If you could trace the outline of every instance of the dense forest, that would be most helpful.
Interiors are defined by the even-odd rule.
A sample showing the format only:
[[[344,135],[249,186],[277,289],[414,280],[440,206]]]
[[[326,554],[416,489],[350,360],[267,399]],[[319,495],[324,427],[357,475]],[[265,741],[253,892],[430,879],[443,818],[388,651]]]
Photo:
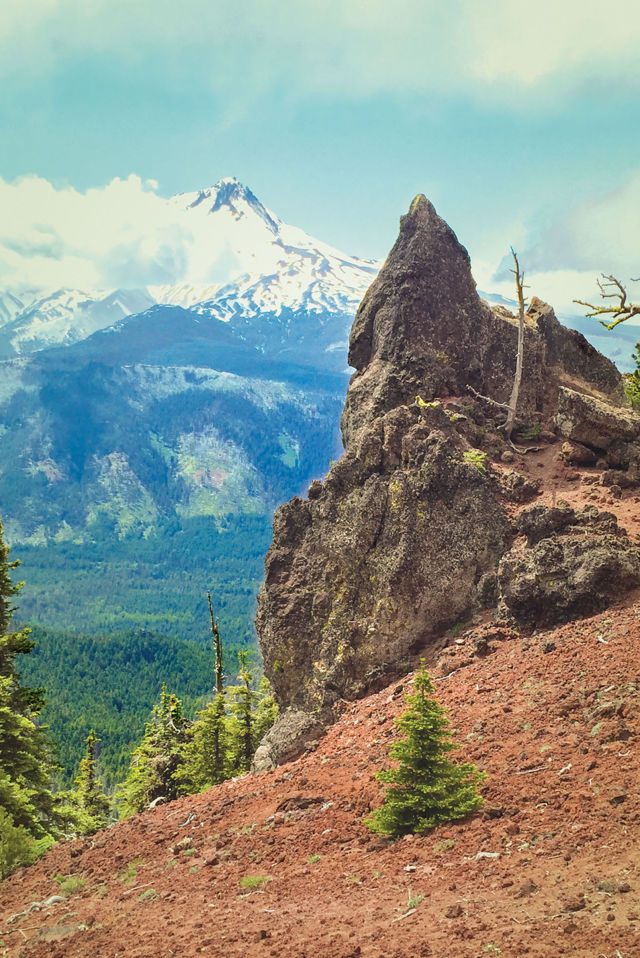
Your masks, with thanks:
[[[23,585],[15,580],[19,560],[10,560],[0,525],[0,879],[20,864],[31,862],[57,840],[92,833],[117,817],[142,810],[154,801],[170,801],[182,794],[193,794],[232,775],[248,771],[258,741],[275,719],[276,706],[250,650],[223,644],[209,593],[207,600],[211,641],[207,646],[142,630],[103,636],[80,636],[50,631],[42,627],[13,629],[14,602]]]
[[[20,676],[29,686],[46,688],[45,706],[41,714],[41,720],[49,726],[60,764],[59,783],[65,787],[69,786],[77,772],[88,733],[93,727],[101,741],[98,754],[99,769],[106,789],[110,792],[125,776],[131,753],[142,733],[163,682],[181,698],[186,718],[193,718],[213,686],[213,659],[210,647],[140,630],[113,634],[102,637],[70,635],[35,627],[31,633],[36,645],[32,653],[19,663]],[[228,644],[225,649],[225,672],[233,679],[236,672],[238,647]]]
[[[264,557],[271,539],[271,517],[266,514],[238,514],[221,516],[215,524],[210,518],[165,519],[149,536],[118,538],[112,535],[96,535],[91,541],[77,542],[70,539],[42,546],[21,544],[19,549],[25,586],[21,594],[17,618],[22,622],[34,623],[69,634],[99,634],[140,629],[206,642],[208,631],[206,590],[214,595],[222,632],[240,646],[253,646],[255,639],[253,623],[256,595],[263,576]],[[63,570],[63,575],[54,576],[54,569]]]

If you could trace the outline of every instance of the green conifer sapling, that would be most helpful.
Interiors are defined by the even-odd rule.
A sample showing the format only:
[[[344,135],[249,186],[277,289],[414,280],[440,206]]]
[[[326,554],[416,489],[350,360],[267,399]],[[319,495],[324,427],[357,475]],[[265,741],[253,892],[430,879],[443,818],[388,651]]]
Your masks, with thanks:
[[[406,736],[391,746],[390,755],[399,762],[398,768],[378,772],[377,779],[389,784],[382,804],[364,821],[372,831],[396,837],[411,833],[423,833],[439,825],[463,818],[480,808],[484,802],[477,790],[487,776],[470,763],[456,764],[449,759],[449,753],[459,746],[452,741],[452,734],[445,710],[434,698],[434,688],[423,661],[414,681],[415,692],[407,697],[408,709],[395,723]]]

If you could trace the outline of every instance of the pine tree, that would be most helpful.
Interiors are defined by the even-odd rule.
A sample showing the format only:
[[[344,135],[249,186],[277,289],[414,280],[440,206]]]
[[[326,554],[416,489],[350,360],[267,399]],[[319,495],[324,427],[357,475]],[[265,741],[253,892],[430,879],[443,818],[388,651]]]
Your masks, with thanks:
[[[228,765],[227,747],[228,741],[224,694],[216,694],[215,698],[202,710],[197,713],[196,720],[187,731],[188,739],[184,749],[182,766],[176,771],[176,779],[179,783],[181,794],[196,794],[228,778],[230,773]]]
[[[251,662],[251,652],[246,650],[238,653],[239,668],[238,685],[229,688],[231,704],[231,715],[229,726],[231,763],[234,774],[247,772],[250,768],[256,745],[254,715],[254,711],[258,697],[254,686],[257,669]]]
[[[13,612],[12,600],[23,585],[11,582],[11,573],[20,563],[9,560],[9,550],[4,541],[0,522],[0,834],[0,878],[18,864],[32,860],[63,834],[67,823],[51,789],[51,777],[56,767],[51,744],[43,727],[37,725],[37,720],[44,703],[42,690],[23,687],[15,665],[16,656],[30,653],[34,645],[28,629],[12,632],[8,630]]]
[[[222,643],[218,623],[214,614],[211,593],[207,593],[210,617],[214,663],[215,686],[213,700],[197,713],[196,719],[188,729],[188,741],[184,750],[184,760],[175,777],[180,784],[180,791],[185,794],[196,794],[224,780],[228,775],[226,705],[223,674],[222,651]]]
[[[390,786],[386,791],[383,804],[364,821],[371,830],[395,837],[410,833],[422,833],[442,824],[462,818],[481,807],[483,801],[477,790],[487,776],[470,763],[456,764],[448,758],[448,754],[459,746],[452,741],[452,734],[445,710],[433,697],[434,687],[423,662],[415,677],[415,693],[407,696],[408,709],[395,723],[406,736],[391,746],[390,755],[400,763],[398,767],[378,773],[377,778]]]
[[[100,741],[92,728],[86,740],[87,751],[80,764],[79,774],[75,781],[76,787],[75,800],[81,812],[78,830],[85,834],[92,834],[109,823],[110,803],[106,795],[102,792],[97,775],[95,752],[96,746]]]
[[[156,799],[161,798],[171,801],[178,797],[179,785],[177,774],[184,761],[184,750],[187,740],[187,724],[182,713],[181,701],[174,695],[169,693],[163,684],[160,696],[160,703],[156,705],[146,726],[144,736],[139,746],[134,750],[126,780],[118,789],[117,797],[121,805],[121,813],[123,817],[142,811]]]
[[[263,675],[260,681],[258,692],[257,702],[254,714],[254,752],[264,736],[274,723],[278,713],[278,707],[273,695],[270,684],[266,676]]]

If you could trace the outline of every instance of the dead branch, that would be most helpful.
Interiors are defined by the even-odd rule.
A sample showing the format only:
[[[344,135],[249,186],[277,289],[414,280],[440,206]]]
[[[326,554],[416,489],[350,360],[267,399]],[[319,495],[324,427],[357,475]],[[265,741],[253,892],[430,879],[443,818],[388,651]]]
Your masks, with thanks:
[[[492,397],[485,396],[477,392],[474,388],[469,385],[466,385],[466,389],[479,399],[482,401],[486,402],[500,408],[508,410],[510,408],[508,404],[499,402],[491,398]]]
[[[588,318],[606,315],[613,315],[613,322],[599,320],[602,326],[608,330],[612,330],[619,324],[625,322],[632,317],[640,314],[640,304],[627,302],[627,291],[624,285],[613,275],[609,275],[602,273],[602,279],[598,279],[597,283],[602,299],[613,299],[618,301],[615,305],[611,304],[598,305],[576,299],[572,301],[585,307],[590,311],[586,314]],[[632,283],[639,280],[631,278]]]

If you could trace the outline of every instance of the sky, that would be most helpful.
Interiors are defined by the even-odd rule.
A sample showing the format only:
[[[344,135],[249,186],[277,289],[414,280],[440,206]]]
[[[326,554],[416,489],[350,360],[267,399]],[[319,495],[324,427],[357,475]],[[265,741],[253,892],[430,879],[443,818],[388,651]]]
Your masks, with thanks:
[[[578,311],[571,299],[597,297],[595,279],[602,270],[626,281],[640,273],[640,8],[633,0],[399,0],[135,0],[2,0],[0,35],[0,290],[72,283],[93,288],[106,284],[114,247],[126,237],[148,272],[162,272],[158,198],[209,186],[222,177],[235,175],[284,220],[351,254],[383,259],[397,235],[398,221],[417,192],[425,193],[468,249],[479,288],[513,295],[507,252],[516,247],[532,293],[548,300],[562,313]]]

